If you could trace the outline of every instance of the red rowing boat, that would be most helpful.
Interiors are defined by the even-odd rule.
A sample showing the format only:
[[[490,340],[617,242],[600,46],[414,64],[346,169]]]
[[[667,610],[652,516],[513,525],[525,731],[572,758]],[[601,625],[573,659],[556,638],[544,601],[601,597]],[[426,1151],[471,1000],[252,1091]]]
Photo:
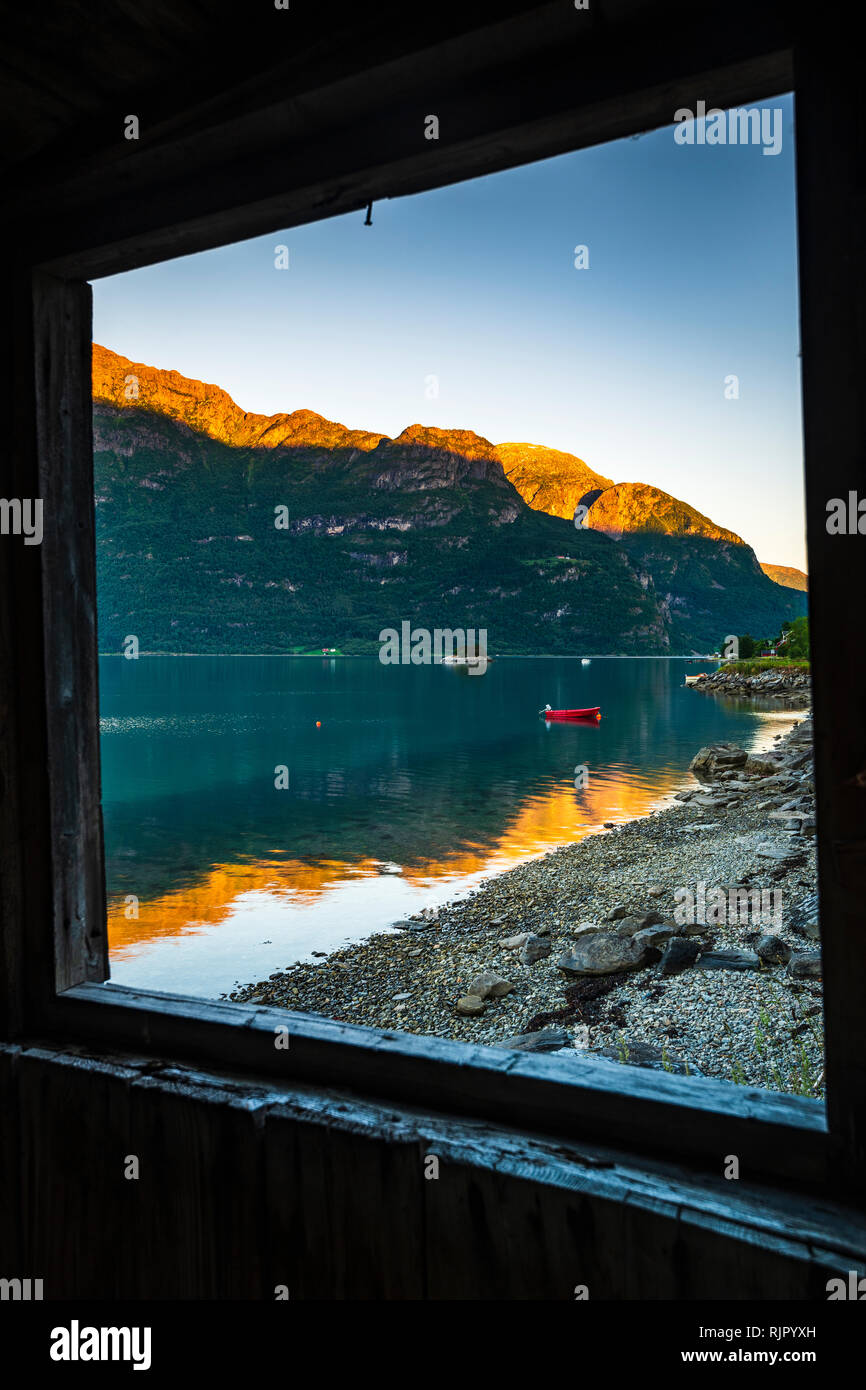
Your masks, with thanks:
[[[592,707],[583,709],[567,709],[559,710],[547,709],[540,711],[546,720],[559,721],[590,721],[599,722],[601,718],[600,707]]]

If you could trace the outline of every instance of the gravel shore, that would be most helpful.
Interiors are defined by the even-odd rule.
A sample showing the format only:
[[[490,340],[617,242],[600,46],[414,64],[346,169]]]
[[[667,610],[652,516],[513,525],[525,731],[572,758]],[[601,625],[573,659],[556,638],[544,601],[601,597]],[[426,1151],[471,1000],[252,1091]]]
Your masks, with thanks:
[[[729,744],[699,751],[691,765],[693,776],[674,804],[641,818],[596,834],[490,879],[468,898],[418,915],[314,963],[303,962],[226,996],[376,1027],[559,1054],[574,1064],[588,1052],[628,1064],[709,1076],[812,1096],[823,1095],[823,1015],[818,932],[810,717],[791,716],[798,721],[768,752],[755,757]],[[734,901],[735,887],[751,894]]]

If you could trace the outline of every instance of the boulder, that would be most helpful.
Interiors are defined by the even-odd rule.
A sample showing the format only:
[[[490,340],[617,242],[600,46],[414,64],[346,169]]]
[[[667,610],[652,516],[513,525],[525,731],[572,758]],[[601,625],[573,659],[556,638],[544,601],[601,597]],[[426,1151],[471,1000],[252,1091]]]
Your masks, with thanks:
[[[822,959],[820,953],[801,953],[792,955],[788,965],[788,973],[797,978],[820,978],[822,974]]]
[[[500,945],[509,950],[515,950],[520,949],[533,934],[529,932],[523,932],[500,940]]]
[[[715,930],[715,924],[697,920],[693,922],[687,922],[681,925],[677,925],[677,932],[685,936],[703,936]]]
[[[654,926],[663,922],[662,914],[654,910],[622,917],[617,923],[615,930],[616,934],[622,936],[633,936],[644,929]]]
[[[481,1014],[484,1010],[484,1000],[478,996],[473,994],[469,994],[460,998],[457,1003],[456,1008],[458,1014],[469,1017],[473,1017]]]
[[[707,783],[718,779],[721,773],[745,767],[748,757],[747,751],[732,743],[718,743],[701,748],[692,760],[689,769],[699,781]]]
[[[709,970],[728,970],[739,971],[760,969],[761,961],[755,951],[742,951],[732,948],[723,948],[716,950],[703,952],[697,962],[699,968]]]
[[[662,954],[660,969],[661,975],[672,975],[680,973],[687,968],[695,964],[701,952],[701,946],[699,942],[681,937],[672,937],[667,941]]]
[[[580,924],[574,929],[573,934],[575,938],[583,938],[587,936],[605,931],[606,929],[602,924],[590,922],[585,922]]]
[[[551,952],[551,943],[548,937],[530,933],[520,952],[520,959],[523,964],[528,966],[545,957],[549,956]]]
[[[807,767],[812,762],[813,754],[810,746],[807,751],[799,754],[786,762],[788,767],[795,770]]]
[[[818,940],[820,936],[818,909],[818,893],[810,893],[795,906],[789,917],[789,926],[795,931],[813,940]]]
[[[480,974],[470,983],[468,993],[470,997],[477,997],[482,1000],[501,997],[513,990],[514,985],[493,971],[485,971]]]
[[[791,949],[783,939],[774,933],[766,933],[760,935],[754,946],[755,954],[766,964],[786,964],[791,958]]]
[[[598,933],[578,942],[556,962],[558,968],[572,975],[603,975],[625,970],[635,970],[647,963],[649,952],[648,947],[635,943],[631,938],[607,933]]]
[[[763,778],[778,773],[780,769],[778,762],[767,757],[749,756],[745,762],[744,771],[749,775]]]
[[[675,925],[661,924],[645,928],[634,934],[632,939],[636,944],[644,946],[650,949],[661,949],[677,931]]]

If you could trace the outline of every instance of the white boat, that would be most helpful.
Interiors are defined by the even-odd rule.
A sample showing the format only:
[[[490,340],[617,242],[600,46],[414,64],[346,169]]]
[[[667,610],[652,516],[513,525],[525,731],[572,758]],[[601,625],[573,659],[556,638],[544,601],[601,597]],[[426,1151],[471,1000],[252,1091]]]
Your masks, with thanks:
[[[591,663],[591,659],[587,658],[581,658],[581,666],[589,666]]]
[[[479,653],[473,656],[457,655],[445,655],[441,657],[441,664],[446,664],[460,666],[472,666],[480,664],[490,664],[495,658]]]

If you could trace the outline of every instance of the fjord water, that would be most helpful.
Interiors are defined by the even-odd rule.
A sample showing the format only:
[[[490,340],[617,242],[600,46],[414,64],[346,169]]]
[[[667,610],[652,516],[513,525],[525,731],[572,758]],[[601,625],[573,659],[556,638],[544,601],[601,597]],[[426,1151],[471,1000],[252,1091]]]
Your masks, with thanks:
[[[689,759],[705,743],[730,739],[748,747],[763,746],[792,716],[722,703],[684,687],[684,676],[713,664],[655,659],[498,659],[480,677],[450,666],[384,666],[375,658],[143,656],[138,661],[105,656],[100,662],[102,779],[112,978],[119,983],[208,997],[377,930],[427,905],[436,905],[469,890],[480,878],[614,822],[650,812],[685,783]],[[601,724],[544,724],[536,712],[548,702],[553,708],[601,705]],[[587,767],[586,785],[574,785],[580,766]]]

